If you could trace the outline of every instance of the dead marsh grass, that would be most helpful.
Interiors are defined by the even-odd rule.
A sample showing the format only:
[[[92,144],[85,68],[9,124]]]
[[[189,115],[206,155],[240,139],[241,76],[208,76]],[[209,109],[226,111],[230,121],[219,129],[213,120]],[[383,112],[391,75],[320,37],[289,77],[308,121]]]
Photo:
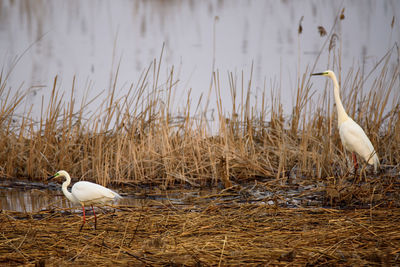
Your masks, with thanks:
[[[159,81],[162,52],[159,60],[154,60],[125,96],[118,97],[117,74],[110,82],[109,93],[94,111],[87,108],[95,99],[75,99],[75,79],[72,84],[69,97],[62,94],[56,76],[48,101],[42,101],[39,120],[33,117],[31,111],[39,107],[31,107],[22,116],[17,112],[28,96],[7,87],[8,74],[0,73],[0,177],[9,179],[22,178],[41,180],[58,170],[65,169],[75,178],[93,181],[105,185],[113,183],[127,192],[136,192],[143,188],[166,192],[170,189],[217,187],[220,192],[197,199],[190,199],[192,204],[177,208],[171,204],[146,205],[142,207],[120,206],[117,211],[98,215],[98,230],[93,230],[91,220],[80,233],[81,215],[64,210],[46,210],[34,213],[0,212],[0,264],[49,266],[82,265],[198,266],[313,265],[343,266],[366,265],[400,265],[400,179],[400,114],[399,55],[395,45],[366,76],[357,67],[342,74],[340,50],[334,46],[341,33],[336,34],[333,26],[326,38],[325,46],[329,45],[329,67],[338,73],[343,101],[347,111],[364,129],[376,148],[382,164],[382,172],[376,176],[364,168],[353,177],[338,132],[330,82],[326,81],[324,88],[315,88],[309,76],[311,68],[297,74],[295,105],[290,113],[285,112],[275,88],[264,88],[256,105],[251,106],[252,75],[237,77],[229,73],[229,84],[221,84],[219,71],[213,73],[209,92],[217,95],[217,113],[218,129],[210,134],[208,130],[207,108],[211,99],[203,98],[194,106],[189,93],[186,101],[179,106],[180,114],[176,115],[175,88],[178,81],[172,67],[166,81]],[[271,194],[260,201],[254,195],[260,192]],[[223,99],[221,90],[231,91],[231,99]],[[223,112],[224,105],[232,106],[231,112]],[[320,96],[317,102],[312,97],[317,91]],[[338,207],[346,209],[321,208],[321,206]],[[291,202],[294,198],[301,199],[297,203]]]
[[[194,114],[189,94],[180,116],[171,114],[175,83],[173,67],[166,82],[161,84],[158,80],[160,66],[156,59],[144,73],[136,85],[132,85],[128,94],[117,99],[115,83],[97,111],[88,112],[87,107],[92,100],[83,99],[78,109],[74,97],[75,83],[72,84],[71,98],[65,98],[58,90],[56,76],[48,105],[42,104],[40,121],[34,121],[29,112],[24,117],[17,117],[16,110],[27,95],[21,94],[12,95],[10,90],[6,90],[7,79],[1,79],[0,136],[0,176],[11,178],[15,177],[40,180],[60,169],[68,170],[72,176],[106,185],[111,183],[122,184],[150,185],[165,189],[178,186],[200,187],[221,185],[226,188],[236,183],[245,183],[251,181],[275,181],[282,186],[294,179],[307,180],[311,183],[323,182],[328,187],[334,188],[351,176],[350,163],[342,147],[336,125],[336,112],[331,107],[333,102],[330,84],[327,82],[318,104],[309,100],[312,93],[312,83],[307,72],[303,74],[298,83],[296,104],[291,115],[285,115],[279,100],[271,91],[271,99],[265,88],[261,107],[250,106],[251,74],[248,82],[242,75],[242,80],[234,79],[231,73],[229,86],[232,98],[232,110],[229,114],[222,111],[221,85],[219,81],[219,73],[215,71],[213,87],[218,97],[218,131],[214,134],[206,130],[208,122],[198,105]],[[365,181],[372,177],[391,178],[398,177],[400,153],[398,146],[400,139],[399,65],[389,66],[390,58],[395,56],[392,48],[369,75],[373,81],[367,92],[363,91],[365,80],[358,71],[351,71],[341,79],[341,93],[347,111],[365,130],[378,152],[383,168],[381,175],[377,177],[363,167],[355,181]]]
[[[193,266],[271,265],[340,265],[344,266],[365,265],[395,265],[400,263],[400,235],[398,229],[400,218],[399,209],[387,209],[337,210],[320,208],[312,209],[288,209],[249,204],[219,205],[213,203],[201,208],[194,206],[179,210],[172,206],[166,206],[162,209],[149,206],[137,207],[122,207],[119,211],[98,215],[98,230],[93,230],[93,217],[80,233],[81,215],[46,211],[30,214],[3,211],[0,215],[1,234],[0,239],[0,263],[14,265],[35,264],[41,266],[90,265],[107,266],[111,265],[170,266],[182,265]]]
[[[213,72],[208,95],[216,94],[216,116],[217,128],[213,133],[208,130],[209,119],[207,115],[210,97],[201,98],[194,106],[189,92],[185,101],[176,104],[175,89],[179,81],[173,67],[167,69],[166,81],[159,81],[163,53],[162,49],[159,59],[155,59],[123,96],[119,96],[117,85],[119,65],[110,81],[107,95],[92,99],[87,98],[87,92],[79,101],[75,97],[75,90],[82,91],[73,80],[68,96],[63,94],[56,76],[47,98],[41,102],[39,119],[35,119],[31,110],[39,108],[32,106],[22,115],[17,112],[28,96],[26,92],[16,92],[7,86],[8,73],[0,73],[0,176],[8,179],[23,178],[31,180],[41,180],[58,170],[65,169],[74,177],[99,183],[103,185],[111,184],[150,185],[162,190],[176,187],[189,186],[193,188],[216,186],[228,188],[233,185],[257,181],[268,182],[272,191],[283,186],[301,183],[320,184],[334,203],[346,202],[352,203],[354,195],[358,194],[360,184],[369,183],[370,198],[377,194],[386,195],[384,184],[396,189],[398,185],[400,154],[400,89],[399,80],[400,69],[398,47],[394,44],[367,74],[359,68],[350,68],[347,73],[342,73],[341,46],[336,47],[336,41],[340,39],[340,27],[336,27],[343,18],[340,12],[327,35],[313,67],[297,74],[294,105],[290,113],[284,112],[277,88],[263,88],[257,103],[251,102],[254,86],[252,82],[253,68],[247,76],[243,71],[238,77],[228,72],[228,84],[221,84],[219,71]],[[341,144],[337,127],[331,83],[326,79],[325,88],[315,88],[309,74],[313,71],[323,51],[328,51],[328,66],[338,74],[344,106],[349,115],[362,126],[376,149],[382,164],[382,173],[374,175],[364,165],[357,175],[352,176],[349,159]],[[222,90],[230,92],[231,99],[227,99],[221,94]],[[343,188],[351,190],[343,197]],[[95,110],[88,109],[96,101]],[[353,179],[352,186],[348,186],[348,179]],[[231,111],[224,111],[225,106],[231,107]]]

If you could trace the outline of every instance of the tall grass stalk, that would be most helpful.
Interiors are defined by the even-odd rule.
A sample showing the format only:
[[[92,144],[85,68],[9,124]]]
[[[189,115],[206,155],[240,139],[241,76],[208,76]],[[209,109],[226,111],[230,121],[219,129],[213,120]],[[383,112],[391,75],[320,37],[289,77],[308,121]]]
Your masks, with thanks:
[[[93,99],[83,98],[80,107],[76,106],[74,94],[77,88],[73,79],[70,99],[65,98],[57,88],[58,77],[55,77],[49,101],[42,101],[40,121],[34,121],[29,111],[24,117],[17,119],[15,112],[27,95],[6,90],[6,81],[0,78],[0,147],[0,175],[4,177],[39,180],[60,169],[68,170],[74,177],[95,181],[101,184],[121,183],[157,185],[166,188],[173,186],[188,185],[193,187],[222,185],[228,187],[235,183],[246,182],[254,180],[275,181],[282,185],[287,183],[295,176],[311,182],[345,175],[350,166],[340,142],[333,105],[331,84],[327,83],[325,88],[320,88],[318,103],[311,101],[314,94],[308,68],[299,79],[295,104],[290,115],[285,115],[279,96],[273,87],[269,92],[265,87],[257,104],[251,104],[252,78],[252,69],[247,79],[244,73],[239,78],[228,72],[228,85],[220,84],[220,72],[214,71],[212,89],[217,97],[218,132],[212,133],[206,129],[200,100],[194,109],[189,93],[180,114],[173,114],[176,81],[173,67],[164,83],[159,81],[162,52],[158,61],[154,60],[125,96],[116,97],[118,69],[111,89],[97,110],[89,112],[88,107]],[[341,94],[347,111],[365,130],[377,150],[383,165],[398,166],[400,157],[400,136],[399,65],[389,65],[390,58],[394,56],[393,51],[388,53],[374,70],[367,77],[372,80],[370,88],[366,88],[365,78],[357,68],[341,75]],[[221,96],[221,91],[227,85],[231,93],[231,104]],[[224,104],[231,105],[232,110],[226,114],[223,108]]]

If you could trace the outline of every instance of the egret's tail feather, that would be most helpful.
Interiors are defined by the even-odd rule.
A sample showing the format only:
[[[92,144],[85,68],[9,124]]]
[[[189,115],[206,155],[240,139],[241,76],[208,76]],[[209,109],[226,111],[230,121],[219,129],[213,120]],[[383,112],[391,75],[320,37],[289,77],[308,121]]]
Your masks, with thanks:
[[[374,171],[377,172],[378,172],[378,171],[380,164],[378,157],[375,155],[374,164]]]
[[[123,197],[114,191],[112,191],[114,195],[114,200],[118,200],[123,198]]]
[[[374,151],[371,155],[367,161],[368,163],[369,164],[374,166],[374,171],[377,172],[380,165],[380,162],[376,152]]]

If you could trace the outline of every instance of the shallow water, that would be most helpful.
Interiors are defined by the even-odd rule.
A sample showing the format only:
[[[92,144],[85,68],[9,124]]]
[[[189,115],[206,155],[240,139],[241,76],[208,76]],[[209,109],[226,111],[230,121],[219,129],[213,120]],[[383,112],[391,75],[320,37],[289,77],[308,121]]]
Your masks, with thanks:
[[[80,205],[73,204],[64,196],[61,190],[61,184],[51,182],[48,184],[20,180],[14,181],[4,180],[0,180],[0,210],[5,210],[21,212],[35,212],[54,208],[59,209],[72,209],[80,212],[81,208]],[[170,206],[181,207],[193,204],[192,199],[211,194],[217,193],[212,190],[190,191],[174,190],[164,191],[146,190],[144,189],[139,192],[137,192],[132,189],[124,189],[128,192],[122,192],[117,188],[109,188],[121,194],[123,198],[119,200],[117,204],[121,206],[133,206],[140,207],[149,205],[161,208],[165,206]],[[207,197],[203,199],[207,202]]]
[[[335,41],[342,54],[341,65],[344,74],[353,67],[362,67],[362,72],[368,73],[400,36],[397,18],[391,23],[394,16],[398,16],[400,8],[399,1],[223,1],[143,1],[58,1],[39,0],[35,1],[0,1],[0,61],[5,73],[12,70],[11,76],[7,76],[7,85],[15,90],[27,90],[28,96],[26,106],[21,105],[21,111],[29,109],[33,116],[39,116],[42,97],[46,100],[53,85],[55,75],[59,75],[58,80],[67,97],[71,90],[72,78],[76,79],[74,96],[80,100],[89,88],[89,100],[114,83],[113,78],[118,64],[118,78],[116,87],[120,96],[128,93],[130,83],[135,84],[154,58],[158,58],[164,42],[165,48],[159,81],[165,81],[170,72],[164,70],[175,65],[174,78],[180,80],[176,87],[178,96],[176,104],[185,99],[189,89],[194,102],[203,95],[208,95],[212,70],[220,70],[222,100],[231,98],[227,73],[232,71],[238,83],[243,73],[246,82],[254,65],[251,97],[255,104],[260,100],[264,87],[278,89],[283,103],[290,110],[296,95],[296,73],[301,73],[315,61],[319,51],[326,39],[318,33],[317,26],[323,26],[328,32],[338,12],[343,9],[345,17],[334,30],[340,38]],[[325,47],[316,71],[323,71],[331,59],[328,55],[329,51]],[[96,110],[107,94],[103,95],[90,104],[89,110]],[[13,68],[14,61],[30,44],[34,44]],[[314,79],[315,89],[324,88],[325,79]],[[215,95],[209,94],[210,109],[217,109]],[[230,103],[224,103],[223,109],[231,110]],[[303,29],[302,34],[297,34],[300,21]],[[40,107],[30,109],[32,104]]]
[[[162,190],[155,188],[146,188],[122,187],[110,188],[123,196],[114,207],[124,208],[128,207],[145,207],[179,209],[195,212],[211,205],[220,206],[230,206],[236,204],[250,203],[269,206],[278,206],[287,208],[316,207],[329,207],[333,204],[336,208],[363,207],[370,207],[370,205],[391,205],[392,207],[400,205],[398,196],[399,176],[389,176],[375,181],[371,184],[365,183],[354,185],[352,180],[348,181],[348,185],[342,188],[342,200],[336,198],[336,204],[329,201],[330,197],[339,198],[333,192],[333,187],[322,182],[316,183],[305,182],[283,185],[258,182],[233,186],[226,189],[216,187],[183,189],[185,188]],[[0,180],[0,210],[23,212],[37,212],[43,210],[62,210],[67,209],[71,212],[81,212],[81,205],[74,205],[64,196],[61,190],[61,183],[52,182],[48,184],[28,181],[17,181]],[[383,192],[376,191],[372,196],[369,192],[372,188],[388,188]],[[348,191],[343,189],[349,187]],[[354,197],[348,199],[349,195]],[[371,202],[373,198],[376,202]]]
[[[0,181],[0,210],[6,210],[22,212],[36,212],[42,210],[55,208],[62,209],[75,208],[81,210],[80,206],[72,203],[63,195],[60,185],[54,184],[52,183],[48,185],[41,183],[35,183],[23,181]],[[151,199],[144,199],[144,198],[127,195],[117,203],[121,205],[140,206],[144,205],[146,201],[156,201],[161,203],[166,201],[162,196]],[[116,189],[112,189],[117,191]]]
[[[153,189],[143,189],[137,190],[130,188],[125,188],[121,191],[120,188],[110,188],[124,196],[116,203],[120,206],[135,206],[137,207],[150,206],[162,208],[166,206],[177,208],[189,208],[194,211],[198,208],[206,206],[212,203],[216,205],[229,205],[233,203],[256,203],[264,205],[282,205],[288,207],[297,207],[305,204],[308,206],[321,205],[321,202],[315,194],[311,194],[311,196],[298,196],[308,190],[306,187],[272,193],[258,183],[245,186],[235,186],[227,190],[214,188],[183,190],[185,189],[164,191]],[[34,212],[51,209],[71,209],[77,212],[81,212],[81,207],[70,202],[63,194],[61,190],[61,184],[51,182],[48,184],[26,181],[6,181],[0,181],[0,210],[5,210],[23,212]],[[277,200],[275,196],[280,196]]]
[[[38,190],[39,189],[22,190],[14,188],[0,188],[0,209],[5,210],[17,211],[24,212],[35,212],[47,208],[54,203],[56,205],[58,205],[63,208],[67,208],[71,207],[67,200],[56,192],[49,190],[44,189]]]

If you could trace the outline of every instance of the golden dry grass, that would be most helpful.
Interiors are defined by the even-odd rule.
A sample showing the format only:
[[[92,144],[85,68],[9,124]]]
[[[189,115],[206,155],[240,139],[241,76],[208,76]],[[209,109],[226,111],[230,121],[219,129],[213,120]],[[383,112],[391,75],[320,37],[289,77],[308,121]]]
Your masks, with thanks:
[[[262,107],[248,106],[251,88],[251,81],[246,89],[244,77],[241,85],[232,78],[230,84],[232,95],[232,113],[226,113],[219,109],[218,114],[219,127],[217,132],[212,134],[205,130],[208,122],[200,110],[191,114],[191,101],[189,97],[182,115],[170,114],[174,86],[173,69],[168,80],[163,86],[157,86],[157,81],[151,86],[148,80],[152,64],[135,87],[125,96],[116,99],[114,87],[96,112],[87,111],[87,101],[82,100],[81,108],[77,108],[73,94],[67,99],[61,97],[57,89],[57,76],[47,108],[44,102],[40,121],[34,121],[29,114],[21,118],[15,115],[17,107],[26,98],[24,94],[13,95],[6,88],[6,80],[0,80],[0,94],[2,98],[0,112],[0,175],[11,178],[17,177],[40,180],[60,169],[66,169],[74,177],[95,181],[104,185],[111,183],[151,184],[166,187],[182,184],[188,184],[195,187],[220,184],[229,187],[232,183],[258,179],[276,179],[284,182],[290,172],[315,182],[332,177],[347,177],[351,164],[342,147],[336,124],[336,112],[331,106],[333,101],[330,82],[326,88],[318,105],[309,100],[312,86],[308,71],[303,74],[298,85],[296,104],[290,115],[284,115],[279,98],[267,99],[267,90],[263,95]],[[367,94],[361,90],[364,79],[358,72],[350,72],[342,81],[342,97],[348,112],[365,130],[377,150],[385,171],[398,169],[400,154],[398,147],[400,140],[400,95],[398,90],[400,66],[388,66],[392,53],[387,54],[374,72],[375,76]],[[217,71],[214,76],[214,90],[219,94],[220,86]],[[217,105],[221,107],[223,98],[219,97]],[[157,77],[157,69],[154,65],[153,76]]]
[[[33,264],[55,266],[71,265],[75,266],[90,265],[107,266],[112,265],[157,266],[163,265],[174,266],[180,265],[195,266],[222,266],[243,265],[250,266],[270,264],[275,265],[340,265],[344,266],[365,265],[394,265],[400,263],[400,209],[390,209],[336,210],[320,208],[298,209],[272,208],[264,205],[242,204],[221,205],[213,203],[201,208],[195,206],[178,209],[172,206],[156,207],[150,205],[141,207],[122,207],[120,211],[98,215],[98,230],[93,230],[93,217],[80,233],[81,216],[75,214],[63,215],[58,212],[45,212],[30,214],[21,214],[3,211],[0,215],[1,234],[0,239],[0,263],[14,265]]]
[[[237,76],[228,72],[228,84],[220,84],[220,74],[213,64],[213,71],[208,96],[191,100],[189,88],[182,88],[189,91],[186,101],[177,102],[174,98],[179,78],[174,71],[174,67],[167,68],[167,79],[159,82],[164,47],[158,59],[154,59],[125,95],[118,96],[117,82],[119,66],[115,69],[115,76],[110,79],[108,94],[99,96],[103,101],[94,107],[89,105],[95,99],[87,99],[87,93],[80,99],[75,99],[75,91],[94,90],[98,88],[76,88],[75,78],[64,96],[56,75],[52,88],[44,88],[50,94],[40,106],[26,107],[27,112],[19,114],[20,108],[29,96],[29,92],[8,87],[8,79],[21,58],[34,44],[30,45],[10,66],[9,70],[0,71],[0,173],[1,177],[40,180],[60,169],[67,169],[74,176],[104,184],[121,183],[151,184],[165,188],[179,184],[188,184],[195,187],[221,184],[227,188],[234,182],[263,179],[287,180],[289,171],[313,182],[323,181],[347,177],[350,164],[340,143],[330,81],[326,80],[325,88],[315,88],[309,74],[314,71],[322,55],[327,52],[327,68],[333,69],[338,76],[345,108],[351,117],[363,127],[375,147],[383,165],[398,174],[400,154],[400,131],[399,54],[397,44],[388,43],[389,48],[370,70],[364,70],[365,65],[349,68],[344,73],[342,65],[342,42],[341,29],[346,21],[343,8],[338,11],[330,29],[318,27],[323,43],[312,66],[301,72],[300,63],[301,50],[297,51],[297,71],[294,88],[269,88],[257,89],[258,103],[250,96],[257,90],[252,80],[254,70]],[[217,131],[211,133],[206,130],[210,119],[207,115],[211,94],[217,95],[216,106]],[[277,90],[294,91],[294,103],[291,112],[284,111]],[[21,7],[21,12],[34,15],[32,11],[37,3],[24,3]],[[298,26],[298,47],[300,47],[302,30],[302,17]],[[31,110],[40,110],[39,119],[33,116]],[[232,99],[227,99],[223,91],[229,91]],[[390,27],[393,32],[394,18]],[[229,112],[223,107],[232,107]]]
[[[400,99],[399,82],[400,66],[395,45],[365,77],[357,67],[342,74],[340,49],[335,48],[336,34],[333,26],[326,38],[325,46],[329,45],[329,66],[338,73],[344,105],[349,115],[362,126],[374,145],[382,163],[382,172],[376,176],[363,167],[355,177],[350,172],[350,162],[341,146],[333,103],[331,85],[328,80],[324,88],[314,88],[309,69],[297,76],[295,104],[290,113],[285,113],[275,88],[264,88],[258,106],[251,106],[252,74],[238,78],[229,73],[229,85],[220,84],[219,71],[214,72],[209,92],[217,95],[217,110],[218,130],[212,134],[206,130],[209,122],[206,116],[209,99],[200,99],[195,107],[189,94],[183,106],[175,107],[173,98],[177,80],[172,67],[166,81],[158,81],[161,60],[154,60],[125,96],[117,97],[116,76],[110,83],[109,93],[96,110],[87,110],[92,99],[80,99],[78,105],[74,97],[75,81],[71,85],[72,95],[67,98],[60,93],[56,76],[48,103],[42,103],[40,119],[35,120],[30,112],[19,116],[17,110],[27,98],[26,93],[16,93],[7,86],[8,73],[0,75],[0,176],[10,179],[21,178],[41,180],[58,170],[65,169],[76,179],[90,180],[105,185],[110,184],[138,186],[122,190],[129,195],[143,187],[157,189],[218,187],[221,191],[205,201],[179,208],[169,205],[146,205],[141,208],[126,206],[114,213],[98,214],[98,230],[93,230],[89,222],[80,233],[81,216],[76,214],[45,211],[34,213],[19,213],[3,210],[0,214],[0,264],[45,266],[82,265],[188,265],[192,266],[241,265],[396,265],[400,264],[399,198],[400,132]],[[242,198],[255,193],[253,189],[270,193],[273,205],[220,201],[223,197],[240,194]],[[294,192],[301,201],[297,208],[288,209],[288,196]],[[220,95],[225,86],[231,93],[230,103]],[[343,210],[319,208],[321,205],[348,208]],[[320,96],[316,103],[311,99],[316,90]],[[222,110],[225,105],[233,107],[229,113]],[[314,199],[316,204],[313,208],[306,208]],[[251,190],[242,190],[249,182]],[[358,207],[370,209],[349,210]],[[178,108],[181,114],[173,113]]]

